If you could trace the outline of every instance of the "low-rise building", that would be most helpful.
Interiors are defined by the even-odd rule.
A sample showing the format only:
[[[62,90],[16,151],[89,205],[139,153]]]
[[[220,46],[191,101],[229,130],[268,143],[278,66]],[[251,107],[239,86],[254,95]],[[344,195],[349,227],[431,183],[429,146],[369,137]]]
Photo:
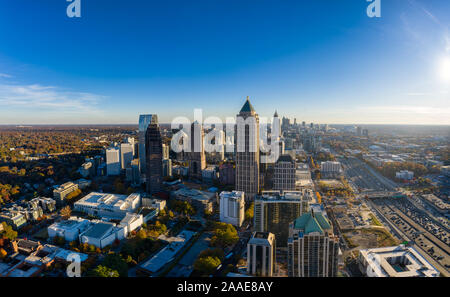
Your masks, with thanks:
[[[126,195],[112,194],[104,193],[92,192],[79,200],[74,204],[74,210],[86,213],[94,216],[101,217],[119,219],[123,219],[128,212],[135,212],[141,205],[141,197],[139,193],[134,193],[128,196]]]
[[[387,247],[360,250],[359,255],[360,269],[363,274],[370,277],[438,277],[440,274],[437,269],[430,264],[417,250],[412,247],[408,247],[404,245]]]
[[[63,203],[66,196],[71,193],[77,190],[78,189],[78,185],[72,182],[67,182],[57,187],[59,188],[54,189],[53,193],[55,201],[59,204],[61,204]]]
[[[396,172],[396,177],[397,179],[408,180],[412,180],[414,177],[414,172],[406,170],[402,170],[398,172]]]
[[[199,211],[202,212],[207,211],[212,212],[213,203],[217,200],[217,194],[209,192],[202,191],[185,187],[181,187],[181,188],[175,191],[171,192],[171,196],[176,199],[182,201],[186,201],[188,202]]]

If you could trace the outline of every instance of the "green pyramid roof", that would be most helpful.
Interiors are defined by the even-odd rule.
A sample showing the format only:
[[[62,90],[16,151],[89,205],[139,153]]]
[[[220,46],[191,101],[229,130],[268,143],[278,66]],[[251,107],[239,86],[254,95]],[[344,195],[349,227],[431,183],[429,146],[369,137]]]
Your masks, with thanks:
[[[322,234],[324,229],[326,230],[331,228],[330,224],[329,223],[325,217],[320,213],[306,213],[301,216],[295,220],[294,224],[294,228],[304,230],[304,233],[307,234],[314,232],[318,232]]]

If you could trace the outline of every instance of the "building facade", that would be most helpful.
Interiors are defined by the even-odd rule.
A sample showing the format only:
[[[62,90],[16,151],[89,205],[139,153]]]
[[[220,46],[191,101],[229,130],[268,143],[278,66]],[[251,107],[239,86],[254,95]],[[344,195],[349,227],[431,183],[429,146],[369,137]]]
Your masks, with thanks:
[[[237,191],[244,191],[246,201],[253,201],[255,197],[259,192],[260,188],[260,181],[259,177],[260,167],[260,152],[259,129],[259,118],[249,100],[248,96],[246,101],[240,112],[237,116],[235,136],[236,156],[236,181],[235,183]]]
[[[252,275],[264,277],[270,277],[274,276],[275,269],[276,263],[276,244],[275,235],[269,232],[254,232],[252,236],[247,245],[247,273]]]
[[[149,194],[153,194],[161,191],[162,187],[162,141],[159,124],[157,122],[157,116],[153,114],[152,119],[152,123],[148,127],[146,131],[145,141],[146,159],[146,189]]]
[[[191,131],[189,141],[190,148],[190,152],[185,152],[185,157],[189,167],[189,178],[193,179],[202,180],[202,170],[206,168],[206,161],[204,149],[204,133],[202,125],[195,121],[191,126]]]
[[[332,228],[326,217],[320,212],[311,211],[310,213],[305,213],[294,221],[289,226],[288,253],[288,273],[289,277],[337,277],[339,245],[339,238],[332,233]]]
[[[220,196],[220,221],[231,224],[237,227],[241,227],[244,220],[245,212],[245,200],[244,193],[240,191],[236,191],[230,192],[225,191],[220,193],[219,198]]]
[[[274,190],[291,191],[295,191],[296,181],[296,163],[294,159],[289,155],[281,155],[275,164],[274,168],[273,185]]]

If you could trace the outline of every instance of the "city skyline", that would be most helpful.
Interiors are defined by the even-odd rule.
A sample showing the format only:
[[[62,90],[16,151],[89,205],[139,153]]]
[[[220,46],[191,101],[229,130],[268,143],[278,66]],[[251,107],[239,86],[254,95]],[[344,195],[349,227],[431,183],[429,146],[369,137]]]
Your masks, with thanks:
[[[131,6],[124,2],[111,4],[104,0],[91,3],[82,0],[82,16],[78,19],[69,19],[66,14],[67,2],[48,3],[23,0],[11,2],[0,10],[0,106],[0,124],[23,125],[54,124],[135,124],[140,114],[158,114],[161,123],[170,123],[177,115],[192,118],[194,108],[202,108],[205,116],[234,117],[247,95],[260,116],[271,117],[276,109],[282,117],[323,124],[353,124],[450,125],[450,41],[448,12],[450,3],[442,1],[383,1],[381,18],[369,18],[366,14],[367,2],[356,0],[340,3],[325,1],[288,1],[281,5],[272,1],[244,2],[211,3],[207,1],[162,3],[147,1]]]

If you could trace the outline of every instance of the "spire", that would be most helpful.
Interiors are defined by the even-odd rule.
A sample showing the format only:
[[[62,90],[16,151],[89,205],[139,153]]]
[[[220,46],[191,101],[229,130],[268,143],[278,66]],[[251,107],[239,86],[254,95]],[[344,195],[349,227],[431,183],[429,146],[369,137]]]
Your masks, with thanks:
[[[240,112],[253,112],[255,111],[249,100],[249,99],[248,95],[245,103],[242,108]]]
[[[278,114],[276,109],[274,116],[274,117],[278,117]]]

